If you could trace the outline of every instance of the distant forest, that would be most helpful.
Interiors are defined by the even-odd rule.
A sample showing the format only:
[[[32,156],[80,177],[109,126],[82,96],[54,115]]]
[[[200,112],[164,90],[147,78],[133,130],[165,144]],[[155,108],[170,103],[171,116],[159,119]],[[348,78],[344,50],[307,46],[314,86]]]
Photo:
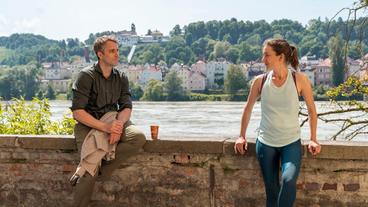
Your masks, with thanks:
[[[339,18],[333,21],[317,19],[310,20],[308,24],[304,26],[299,22],[286,19],[276,20],[269,23],[264,20],[256,21],[240,21],[234,18],[229,20],[219,21],[214,20],[206,22],[200,21],[188,24],[182,27],[175,25],[170,33],[171,38],[169,42],[142,44],[137,45],[136,52],[130,64],[142,64],[147,63],[156,64],[165,62],[169,66],[176,62],[190,65],[200,59],[206,61],[223,58],[233,63],[239,63],[260,59],[262,43],[268,38],[281,37],[298,46],[300,57],[306,55],[314,55],[318,58],[328,58],[328,43],[330,39],[338,34],[344,40],[349,39],[348,56],[354,59],[360,58],[368,52],[368,23],[362,18],[356,20],[355,27],[347,29],[352,23]],[[28,34],[13,34],[8,37],[0,37],[0,65],[23,65],[33,62],[40,63],[44,62],[69,61],[84,55],[84,48],[89,48],[91,60],[96,60],[92,50],[92,45],[96,37],[106,34],[115,34],[111,31],[94,34],[90,34],[88,40],[82,41],[77,38],[68,38],[60,41],[52,40],[40,35]],[[120,47],[121,55],[121,62],[126,62],[126,57],[130,51],[130,47]]]

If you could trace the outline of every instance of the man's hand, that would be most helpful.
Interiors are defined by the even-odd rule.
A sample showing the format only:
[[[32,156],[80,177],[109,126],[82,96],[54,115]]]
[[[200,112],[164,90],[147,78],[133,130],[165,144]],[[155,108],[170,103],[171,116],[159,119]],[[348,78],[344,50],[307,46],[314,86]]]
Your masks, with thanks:
[[[122,133],[124,123],[122,121],[118,120],[114,120],[111,124],[109,128],[110,128],[109,131],[109,133],[113,133],[120,134]]]
[[[234,147],[234,150],[237,155],[237,151],[238,152],[243,155],[247,150],[247,143],[245,138],[241,136],[236,140]]]
[[[120,140],[121,134],[111,133],[110,136],[109,140],[109,144],[114,144],[118,142]]]
[[[118,142],[120,139],[122,132],[123,134],[123,129],[124,123],[120,120],[114,120],[110,126],[110,131],[109,129],[110,135],[109,142],[110,144],[114,144]]]
[[[321,151],[321,146],[318,142],[314,141],[311,140],[308,145],[308,149],[309,151],[312,155],[316,155],[320,153]]]

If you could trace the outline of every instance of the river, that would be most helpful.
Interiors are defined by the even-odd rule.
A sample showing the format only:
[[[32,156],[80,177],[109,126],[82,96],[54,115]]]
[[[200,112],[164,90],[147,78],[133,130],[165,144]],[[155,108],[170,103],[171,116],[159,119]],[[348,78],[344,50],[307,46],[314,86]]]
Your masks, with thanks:
[[[148,137],[150,133],[149,125],[156,124],[160,125],[159,132],[159,139],[176,138],[186,138],[201,139],[210,138],[215,139],[234,138],[238,136],[242,111],[244,106],[244,102],[133,102],[134,107],[132,116],[132,120]],[[340,126],[333,123],[325,123],[319,119],[317,131],[318,139],[323,140],[330,139],[332,135],[338,131]],[[247,133],[247,137],[256,137],[261,116],[260,111],[260,104],[258,101],[254,107]],[[51,106],[52,118],[56,120],[61,118],[63,114],[67,113],[71,103],[70,101],[50,101]],[[317,111],[320,112],[333,109],[329,102],[316,102]],[[309,139],[309,128],[307,123],[302,129],[302,139]],[[368,141],[367,135],[360,135],[353,140]],[[347,116],[357,116],[359,112],[353,112]],[[343,140],[344,134],[338,138]]]

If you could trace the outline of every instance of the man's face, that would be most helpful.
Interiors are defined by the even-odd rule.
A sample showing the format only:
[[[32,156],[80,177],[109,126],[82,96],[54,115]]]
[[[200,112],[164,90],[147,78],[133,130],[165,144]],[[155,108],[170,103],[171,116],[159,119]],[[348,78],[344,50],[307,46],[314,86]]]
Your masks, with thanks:
[[[119,53],[118,44],[112,41],[108,41],[104,44],[104,48],[103,50],[98,52],[99,60],[103,62],[105,64],[112,67],[118,65],[119,59]]]

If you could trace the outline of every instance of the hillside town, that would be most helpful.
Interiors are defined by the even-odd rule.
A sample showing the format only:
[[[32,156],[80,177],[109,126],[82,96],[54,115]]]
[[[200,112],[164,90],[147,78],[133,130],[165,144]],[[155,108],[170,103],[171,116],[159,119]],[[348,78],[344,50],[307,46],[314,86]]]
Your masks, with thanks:
[[[178,75],[182,80],[182,87],[186,90],[200,92],[209,89],[220,89],[225,78],[229,67],[232,63],[224,59],[219,59],[215,61],[204,61],[200,60],[191,65],[185,65],[176,63],[169,67],[165,64],[152,65],[147,63],[143,65],[137,65],[121,64],[117,66],[117,69],[123,71],[127,76],[130,82],[137,84],[144,89],[150,80],[164,81],[167,73],[172,70],[177,71]],[[52,85],[56,92],[65,93],[68,89],[69,85],[73,81],[80,70],[94,63],[87,62],[88,57],[77,60],[71,63],[65,62],[43,63],[42,67],[44,71],[44,75],[42,78],[42,87],[46,89],[48,85]],[[329,58],[325,59],[317,59],[313,56],[304,56],[300,58],[300,71],[306,74],[309,78],[313,87],[323,85],[327,87],[332,86],[332,79],[331,62]],[[347,57],[347,70],[344,77],[355,76],[363,81],[368,79],[368,53],[363,58],[355,60]],[[248,81],[253,79],[257,75],[264,73],[266,69],[264,64],[259,61],[252,61],[240,64],[244,75]]]

